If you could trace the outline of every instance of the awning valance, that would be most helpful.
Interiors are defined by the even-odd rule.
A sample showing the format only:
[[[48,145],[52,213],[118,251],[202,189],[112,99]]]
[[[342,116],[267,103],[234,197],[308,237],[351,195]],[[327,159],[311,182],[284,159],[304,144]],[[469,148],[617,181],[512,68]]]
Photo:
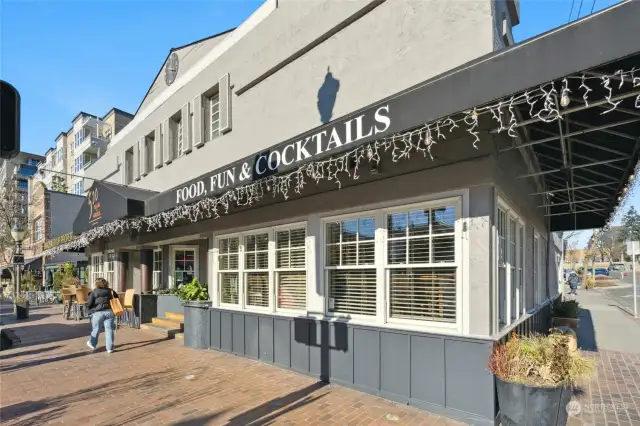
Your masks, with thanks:
[[[156,192],[103,182],[96,181],[87,192],[86,198],[73,224],[73,230],[74,234],[79,234],[95,227],[120,219],[143,216],[145,212],[145,200],[156,194]]]

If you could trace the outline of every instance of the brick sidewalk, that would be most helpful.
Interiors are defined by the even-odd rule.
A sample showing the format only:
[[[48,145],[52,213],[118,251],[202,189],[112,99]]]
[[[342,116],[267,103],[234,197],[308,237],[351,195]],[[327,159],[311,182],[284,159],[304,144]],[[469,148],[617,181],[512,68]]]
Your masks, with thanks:
[[[160,340],[141,330],[118,330],[116,337],[116,352],[107,355],[102,345],[93,355],[85,345],[89,329],[87,322],[62,321],[58,309],[39,309],[36,321],[10,325],[23,340],[22,346],[0,353],[1,384],[0,389],[1,423],[8,425],[72,424],[89,425],[260,425],[272,424],[297,425],[461,425],[461,423],[338,386],[321,384],[314,379],[259,362],[213,351],[198,351],[185,348],[174,340]],[[100,336],[100,344],[104,345],[104,336]],[[55,334],[58,327],[63,334]]]

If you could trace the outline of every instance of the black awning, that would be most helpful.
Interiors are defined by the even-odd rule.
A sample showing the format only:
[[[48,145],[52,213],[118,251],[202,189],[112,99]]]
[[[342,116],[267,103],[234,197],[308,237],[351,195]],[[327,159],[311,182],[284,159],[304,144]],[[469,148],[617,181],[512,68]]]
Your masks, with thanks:
[[[495,52],[462,65],[408,89],[270,148],[213,171],[149,198],[146,203],[146,214],[151,215],[207,197],[213,196],[272,174],[280,173],[308,162],[353,149],[353,146],[403,131],[520,93],[531,88],[588,70],[595,72],[611,72],[614,61],[620,61],[619,66],[629,69],[640,64],[637,30],[640,13],[640,2],[629,0],[501,51]],[[620,171],[611,175],[611,196],[600,210],[576,220],[574,199],[586,199],[588,195],[571,195],[572,221],[557,212],[550,213],[552,231],[604,226],[606,220],[616,207],[616,201],[638,158],[638,150],[632,145],[616,150],[622,162],[604,168]],[[323,148],[321,156],[316,154],[317,135],[325,132],[327,136],[335,132],[339,139],[348,142],[329,151]],[[576,158],[593,162],[612,160],[603,149],[586,152],[584,143],[582,148],[576,148]],[[588,179],[574,178],[574,187],[587,186]],[[540,136],[534,130],[525,137],[526,141],[538,140]],[[638,135],[636,130],[629,127],[623,130],[625,134]],[[545,182],[553,192],[559,188],[551,184],[552,176]],[[589,120],[585,113],[577,116],[576,121]],[[545,147],[532,149],[538,158]],[[576,159],[575,165],[582,169],[588,166]],[[634,98],[629,98],[624,104],[629,107]],[[546,171],[549,167],[540,161],[541,168]],[[607,126],[600,120],[595,126]],[[550,126],[539,126],[551,132]],[[582,95],[575,87],[573,94]],[[526,118],[526,110],[522,106],[522,113]],[[625,119],[616,118],[621,123],[626,123]]]
[[[42,268],[43,261],[42,256],[37,256],[39,257],[36,257],[25,259],[24,268],[26,270],[41,270]]]
[[[112,221],[125,218],[144,216],[145,210],[145,200],[156,194],[156,192],[103,182],[96,181],[87,192],[86,198],[73,224],[73,230],[74,234],[80,234],[85,231]]]

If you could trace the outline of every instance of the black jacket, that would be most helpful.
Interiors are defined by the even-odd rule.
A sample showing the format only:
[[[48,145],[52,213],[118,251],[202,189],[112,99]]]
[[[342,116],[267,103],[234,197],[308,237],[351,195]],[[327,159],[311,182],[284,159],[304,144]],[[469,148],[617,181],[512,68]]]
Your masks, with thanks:
[[[111,289],[107,289],[97,288],[91,292],[89,296],[87,305],[90,312],[96,312],[106,310],[111,310],[110,303],[109,301],[114,298],[118,298],[117,293]]]

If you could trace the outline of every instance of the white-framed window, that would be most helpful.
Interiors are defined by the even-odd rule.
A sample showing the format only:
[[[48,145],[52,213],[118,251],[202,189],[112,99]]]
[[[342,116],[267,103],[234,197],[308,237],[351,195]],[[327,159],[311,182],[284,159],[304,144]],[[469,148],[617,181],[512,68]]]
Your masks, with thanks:
[[[220,126],[219,103],[219,98],[218,94],[209,97],[209,109],[210,113],[209,122],[209,126],[210,132],[209,139],[212,140],[220,135]]]
[[[373,216],[364,215],[336,221],[330,221],[325,224],[325,279],[328,290],[328,311],[332,313],[363,316],[375,316],[377,312],[377,271],[375,263],[375,220]]]
[[[64,160],[64,150],[63,148],[59,148],[56,154],[57,160],[57,164],[59,164],[63,162]]]
[[[287,229],[277,229],[275,232],[275,277],[276,309],[281,310],[305,311],[307,307],[307,283],[306,260],[306,231],[305,227],[296,227]]]
[[[400,210],[386,214],[387,229],[386,260],[385,272],[388,298],[388,321],[400,320],[407,321],[425,321],[456,324],[457,318],[458,281],[460,257],[457,250],[457,234],[456,224],[460,208],[456,202],[447,202],[437,205]]]
[[[259,232],[261,233],[244,235],[243,239],[244,249],[243,277],[245,301],[244,302],[246,307],[268,308],[270,305],[270,285],[269,262],[269,250],[270,232]]]
[[[82,180],[80,180],[76,182],[75,181],[73,189],[73,193],[77,195],[83,195],[84,193],[84,185],[83,187],[84,181]]]
[[[34,241],[39,241],[43,239],[44,237],[44,227],[43,218],[42,218],[37,219],[35,223],[34,238],[35,236]]]
[[[240,300],[239,296],[240,288],[240,238],[237,236],[225,238],[218,238],[218,259],[217,263],[218,277],[218,284],[221,304],[234,305],[238,305]]]
[[[171,265],[172,269],[171,284],[172,288],[176,288],[183,284],[193,281],[193,279],[198,277],[198,246],[175,246],[171,248]]]
[[[306,224],[291,224],[289,225],[248,231],[237,234],[217,237],[217,256],[215,280],[221,306],[230,306],[250,310],[291,312],[304,312],[307,308],[307,277]]]
[[[163,258],[163,254],[161,249],[157,249],[153,251],[152,281],[152,285],[154,290],[162,287],[162,278]]]
[[[498,324],[500,329],[510,324],[520,317],[526,311],[524,293],[524,223],[503,199],[498,199],[498,212],[497,233],[498,241],[497,254],[498,286]]]
[[[95,253],[91,255],[91,285],[95,288],[96,283],[96,279],[100,278],[104,278],[103,274],[104,270],[104,259],[102,253]]]
[[[81,128],[79,131],[74,134],[74,149],[79,147],[82,143],[84,139],[84,128]]]
[[[116,262],[116,252],[112,250],[107,252],[104,265],[104,277],[107,281],[110,287],[113,288],[115,287],[115,282],[116,276],[115,272]]]

